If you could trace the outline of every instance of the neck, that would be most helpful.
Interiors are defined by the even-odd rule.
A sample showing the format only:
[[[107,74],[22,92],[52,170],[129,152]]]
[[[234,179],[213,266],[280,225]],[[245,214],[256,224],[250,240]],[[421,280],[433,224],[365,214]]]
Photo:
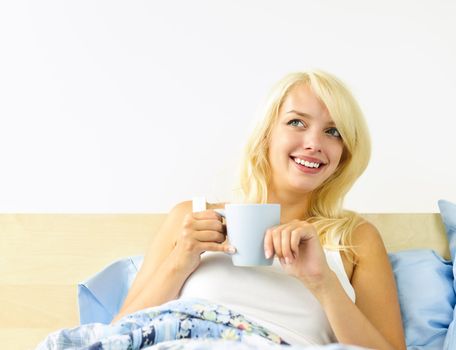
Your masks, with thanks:
[[[268,203],[277,203],[281,205],[281,223],[287,223],[291,221],[296,219],[301,220],[305,220],[308,216],[308,209],[310,197],[310,194],[298,196],[294,193],[293,194],[289,194],[282,192],[279,194],[272,192],[268,194]]]

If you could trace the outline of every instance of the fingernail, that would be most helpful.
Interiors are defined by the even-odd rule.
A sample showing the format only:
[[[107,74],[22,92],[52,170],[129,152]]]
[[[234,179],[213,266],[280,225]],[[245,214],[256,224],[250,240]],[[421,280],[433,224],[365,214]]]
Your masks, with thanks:
[[[236,251],[236,249],[234,247],[230,246],[227,248],[227,252],[230,254],[234,254]]]
[[[286,265],[291,264],[291,259],[287,257],[285,257],[285,263],[288,264]]]
[[[266,249],[265,254],[266,259],[269,259],[270,258],[272,254],[271,251],[267,250]]]

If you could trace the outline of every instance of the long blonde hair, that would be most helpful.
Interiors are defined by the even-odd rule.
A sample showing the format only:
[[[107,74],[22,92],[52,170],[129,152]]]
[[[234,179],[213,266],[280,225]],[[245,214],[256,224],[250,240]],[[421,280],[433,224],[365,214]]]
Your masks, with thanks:
[[[244,202],[266,203],[268,196],[268,186],[270,179],[271,169],[268,157],[268,152],[271,130],[277,119],[281,105],[291,89],[298,84],[307,84],[326,107],[342,137],[344,148],[340,162],[335,172],[311,193],[308,210],[309,220],[317,229],[321,242],[325,247],[346,250],[350,245],[350,234],[356,226],[362,222],[361,217],[354,212],[343,210],[343,199],[354,183],[365,170],[369,162],[371,149],[368,129],[359,105],[346,86],[337,77],[322,71],[315,70],[288,74],[274,86],[266,103],[263,113],[263,120],[259,123],[246,144],[240,175],[240,185]],[[336,237],[340,237],[340,244]]]

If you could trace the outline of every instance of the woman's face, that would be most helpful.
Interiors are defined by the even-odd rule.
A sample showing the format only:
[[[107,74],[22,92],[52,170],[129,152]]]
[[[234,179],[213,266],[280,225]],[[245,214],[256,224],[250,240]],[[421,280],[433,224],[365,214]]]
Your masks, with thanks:
[[[286,190],[302,193],[307,193],[313,191],[331,175],[335,172],[341,158],[343,150],[343,143],[339,133],[326,108],[307,85],[299,84],[292,88],[284,100],[279,112],[278,118],[272,129],[269,144],[269,159],[272,171],[271,190],[276,192]]]

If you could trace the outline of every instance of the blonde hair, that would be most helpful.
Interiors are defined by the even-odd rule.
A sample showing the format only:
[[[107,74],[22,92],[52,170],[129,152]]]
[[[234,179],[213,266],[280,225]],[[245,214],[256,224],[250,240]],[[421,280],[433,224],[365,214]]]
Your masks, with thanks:
[[[268,187],[271,171],[268,155],[268,148],[271,131],[276,121],[282,104],[290,90],[297,85],[302,84],[308,85],[326,107],[342,137],[344,148],[340,162],[335,172],[311,193],[308,210],[309,220],[317,229],[322,244],[328,248],[346,250],[350,245],[350,234],[362,221],[361,217],[354,212],[343,210],[343,201],[346,194],[368,165],[371,150],[369,132],[361,110],[355,99],[346,86],[336,77],[323,71],[315,70],[314,71],[300,72],[288,74],[275,85],[270,94],[263,112],[263,120],[257,126],[246,145],[240,173],[240,185],[243,197],[245,202],[267,203]],[[340,244],[336,238],[340,237]]]

